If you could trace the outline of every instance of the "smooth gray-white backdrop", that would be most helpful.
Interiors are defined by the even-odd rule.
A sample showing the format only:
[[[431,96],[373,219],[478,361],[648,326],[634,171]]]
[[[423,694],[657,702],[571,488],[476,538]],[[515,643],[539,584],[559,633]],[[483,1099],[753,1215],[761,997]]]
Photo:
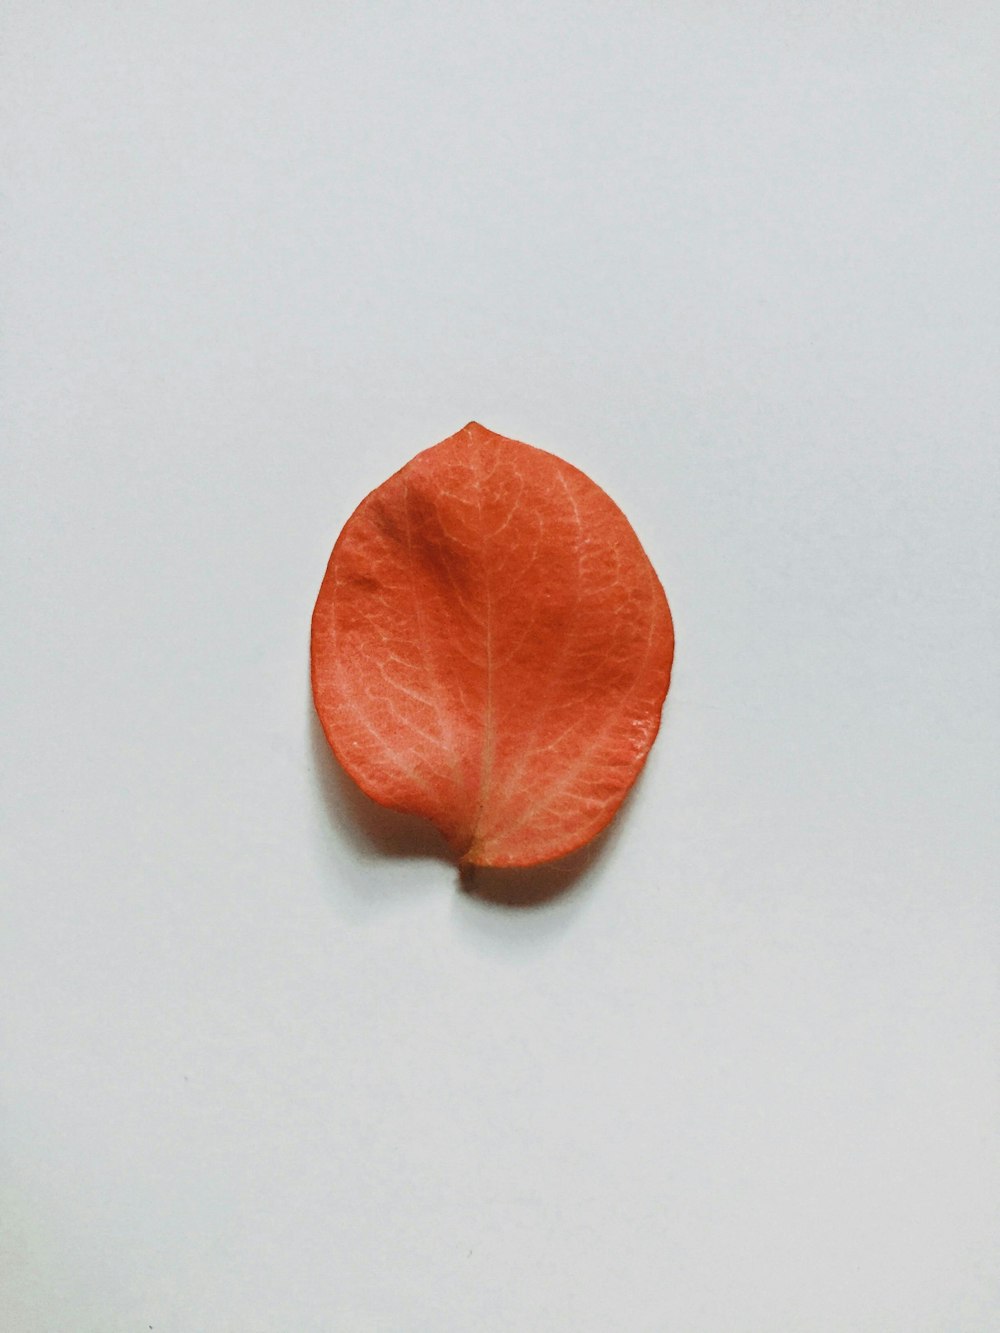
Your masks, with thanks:
[[[992,3],[914,2],[320,3],[316,0],[7,0],[2,6],[2,886],[0,890],[0,1324],[11,1333],[975,1333],[1000,1328],[1000,916],[998,912],[998,220],[1000,16]],[[676,676],[654,756],[616,831],[538,907],[517,909],[466,895],[430,840],[375,817],[340,782],[310,717],[308,617],[333,540],[358,499],[414,454],[472,419],[565,456],[606,488],[629,514],[665,584],[677,624]]]

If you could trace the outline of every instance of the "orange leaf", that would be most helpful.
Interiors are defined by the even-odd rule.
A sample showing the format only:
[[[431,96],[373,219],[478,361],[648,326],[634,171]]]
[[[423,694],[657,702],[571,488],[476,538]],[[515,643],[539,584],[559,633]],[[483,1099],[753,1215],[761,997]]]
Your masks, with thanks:
[[[656,735],[671,670],[674,640],[669,607],[656,574],[625,516],[602,490],[579,470],[555,456],[473,424],[420,454],[366,498],[347,522],[332,552],[312,621],[312,680],[316,707],[328,741],[342,765],[368,795],[383,805],[424,816],[438,827],[463,865],[524,866],[561,856],[581,846],[608,824],[637,775]]]

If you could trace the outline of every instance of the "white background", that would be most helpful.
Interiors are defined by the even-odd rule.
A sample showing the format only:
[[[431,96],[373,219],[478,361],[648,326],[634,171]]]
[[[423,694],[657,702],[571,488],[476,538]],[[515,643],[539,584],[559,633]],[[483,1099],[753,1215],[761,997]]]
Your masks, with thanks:
[[[1000,1328],[1000,1010],[997,415],[1000,17],[993,3],[322,3],[318,0],[5,0],[3,26],[3,554],[0,1325],[11,1333],[644,1333],[983,1333]],[[472,419],[565,456],[605,486],[632,519],[664,581],[678,625],[675,680],[655,754],[612,837],[545,885],[567,891],[530,910],[470,898],[429,839],[365,809],[339,779],[310,716],[307,623],[333,539],[359,499],[411,456]]]

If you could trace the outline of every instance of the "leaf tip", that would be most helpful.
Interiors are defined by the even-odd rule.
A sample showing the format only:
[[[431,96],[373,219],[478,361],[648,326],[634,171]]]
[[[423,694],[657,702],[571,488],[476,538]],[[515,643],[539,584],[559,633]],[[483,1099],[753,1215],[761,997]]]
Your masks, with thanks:
[[[491,431],[480,423],[476,421],[469,421],[462,429],[461,433],[472,437],[479,438],[494,435]]]

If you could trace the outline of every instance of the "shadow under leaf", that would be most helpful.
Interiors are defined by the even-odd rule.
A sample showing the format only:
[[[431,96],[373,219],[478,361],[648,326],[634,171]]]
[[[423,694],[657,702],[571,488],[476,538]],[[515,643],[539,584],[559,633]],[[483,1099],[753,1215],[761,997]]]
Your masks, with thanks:
[[[327,741],[315,711],[310,704],[313,758],[325,804],[333,822],[343,831],[357,853],[364,858],[387,857],[431,858],[449,862],[453,859],[445,841],[436,828],[425,819],[389,809],[379,804],[367,796],[341,766]]]
[[[463,868],[460,875],[462,889],[469,897],[512,908],[528,908],[540,906],[572,890],[595,868],[615,834],[616,819],[611,824],[584,846],[558,859],[527,867],[500,868],[476,866]]]

